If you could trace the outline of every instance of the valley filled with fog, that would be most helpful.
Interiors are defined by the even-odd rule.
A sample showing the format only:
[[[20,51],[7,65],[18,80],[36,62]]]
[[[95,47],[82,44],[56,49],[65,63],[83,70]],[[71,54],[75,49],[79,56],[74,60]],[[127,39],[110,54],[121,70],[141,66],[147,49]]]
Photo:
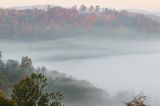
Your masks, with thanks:
[[[110,9],[106,7],[102,8],[99,6],[89,6],[81,5],[80,7],[74,6],[70,8],[48,5],[44,5],[42,9],[38,6],[25,8],[14,8],[0,9],[0,86],[6,97],[11,94],[10,90],[14,84],[20,81],[24,78],[29,77],[31,73],[36,72],[46,76],[48,86],[43,90],[49,92],[55,91],[62,92],[62,96],[64,96],[64,106],[125,106],[128,101],[138,94],[146,95],[148,100],[149,106],[159,106],[160,104],[160,59],[160,17],[154,13],[137,12],[135,11]]]
[[[52,40],[41,41],[31,42],[33,41],[28,42],[3,40],[0,41],[0,47],[3,54],[3,58],[4,60],[8,58],[20,60],[22,56],[28,56],[32,58],[34,66],[44,66],[51,70],[55,70],[66,73],[68,75],[72,75],[74,78],[87,80],[94,84],[94,85],[107,91],[111,96],[121,91],[132,91],[136,93],[145,92],[147,95],[155,97],[159,96],[160,90],[159,92],[160,86],[159,84],[160,80],[160,48],[160,44],[159,39],[149,39],[145,40],[139,39],[122,39],[102,37],[81,36],[83,37],[77,36],[79,37],[58,38],[60,39]]]

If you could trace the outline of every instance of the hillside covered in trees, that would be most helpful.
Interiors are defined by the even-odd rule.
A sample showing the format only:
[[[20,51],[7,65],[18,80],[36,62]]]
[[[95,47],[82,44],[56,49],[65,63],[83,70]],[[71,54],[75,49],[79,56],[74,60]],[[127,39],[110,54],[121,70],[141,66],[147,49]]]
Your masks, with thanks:
[[[10,94],[14,99],[13,100],[9,99],[3,99],[1,98],[2,94],[0,90],[0,101],[8,101],[8,104],[15,104],[12,106],[17,106],[15,101],[14,100],[18,101],[22,99],[15,100],[19,96],[23,98],[23,91],[27,90],[29,88],[33,88],[34,85],[30,86],[26,85],[28,83],[32,83],[27,81],[26,77],[27,78],[31,79],[36,78],[42,78],[42,82],[44,81],[46,88],[43,90],[47,92],[52,92],[52,91],[56,92],[60,92],[62,93],[64,98],[63,103],[64,101],[65,106],[98,106],[96,105],[103,106],[107,105],[114,106],[124,106],[124,103],[121,101],[129,101],[132,97],[134,94],[127,92],[121,92],[116,95],[112,97],[105,91],[96,87],[88,81],[82,80],[81,81],[74,78],[63,73],[59,73],[58,71],[48,71],[45,67],[39,68],[34,68],[32,65],[32,61],[30,58],[26,57],[22,57],[22,59],[21,63],[15,60],[10,59],[6,61],[0,59],[0,89],[4,92],[4,96],[9,97]],[[48,81],[43,80],[44,76],[42,75],[47,76]],[[24,102],[17,102],[18,104],[22,104]],[[34,74],[32,73],[43,73],[41,74]],[[15,93],[17,94],[17,97],[15,99],[16,94],[12,94]],[[52,105],[55,106],[62,106],[60,105]],[[23,84],[24,82],[25,86],[26,86],[25,88]],[[35,98],[33,101],[34,104],[34,100],[37,100]],[[20,90],[20,92],[16,91]],[[13,93],[12,93],[12,89],[13,91]],[[0,103],[4,103],[2,102],[0,102]],[[42,85],[43,87],[43,82]],[[57,100],[59,99],[54,99]],[[13,105],[8,105],[11,106]]]
[[[4,9],[0,9],[0,38],[11,39],[35,40],[40,39],[55,39],[61,36],[68,36],[70,35],[75,36],[81,33],[82,34],[87,34],[85,33],[91,34],[95,33],[98,35],[100,31],[101,36],[103,34],[106,36],[111,35],[116,32],[120,35],[126,30],[131,30],[135,32],[159,33],[160,22],[156,19],[153,17],[144,14],[131,12],[124,10],[117,10],[105,8],[100,8],[99,6],[93,7],[95,6],[86,7],[85,5],[81,5],[78,9],[75,5],[71,8],[66,8],[55,6],[48,6],[44,9],[40,9],[35,7],[34,9],[18,9],[14,8]]]
[[[37,78],[37,75],[45,79],[41,82],[46,81],[44,75],[47,79],[47,83],[45,86],[44,92],[51,92],[53,91],[62,93],[65,99],[63,99],[65,106],[125,106],[124,101],[129,101],[133,97],[134,93],[130,92],[120,92],[112,96],[106,91],[97,87],[91,83],[85,80],[80,80],[66,74],[58,72],[61,69],[53,70],[48,70],[49,66],[45,67],[37,67],[33,66],[32,60],[39,62],[43,62],[43,66],[49,62],[70,62],[72,71],[77,71],[71,66],[75,65],[73,60],[79,60],[103,58],[110,55],[134,54],[143,53],[151,53],[158,52],[160,49],[157,45],[159,44],[160,24],[160,18],[157,16],[147,14],[131,12],[126,10],[119,10],[90,6],[89,8],[82,4],[80,7],[74,6],[71,8],[65,8],[57,6],[52,6],[48,5],[43,8],[35,7],[25,8],[16,8],[0,9],[0,49],[5,52],[6,56],[13,57],[13,59],[4,59],[0,52],[0,100],[16,104],[11,98],[15,99],[13,94],[13,87],[18,89],[24,84],[26,89],[21,89],[21,91],[29,90],[26,88],[33,86],[29,86],[33,79]],[[142,101],[146,97],[134,98],[133,101],[126,103],[127,106],[138,105],[145,106]],[[106,78],[108,72],[104,74],[102,64],[97,70],[97,72],[103,73]],[[81,67],[87,67],[87,65],[83,66],[78,62],[79,66],[81,66],[76,68],[79,71],[85,71]],[[15,59],[18,59],[20,55],[29,55],[33,59],[26,56],[22,57],[20,62]],[[159,106],[159,102],[156,101],[154,106]],[[90,72],[96,71],[90,65],[91,69]],[[49,95],[46,93],[41,93],[47,96]],[[15,90],[15,93],[19,94],[20,93]],[[55,64],[50,63],[54,67]],[[95,63],[95,66],[100,64]],[[105,71],[111,69],[104,69]],[[1,90],[3,91],[4,95],[2,94]],[[115,77],[113,73],[113,79]],[[26,81],[28,85],[25,85]],[[37,73],[36,75],[32,73]],[[145,39],[149,38],[149,40]],[[27,42],[32,41],[34,42]]]

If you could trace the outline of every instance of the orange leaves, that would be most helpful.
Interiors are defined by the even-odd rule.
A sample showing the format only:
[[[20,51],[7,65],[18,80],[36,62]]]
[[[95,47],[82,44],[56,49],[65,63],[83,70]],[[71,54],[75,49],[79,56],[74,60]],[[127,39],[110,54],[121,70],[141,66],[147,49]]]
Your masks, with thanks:
[[[138,13],[134,13],[126,11],[127,10],[118,11],[110,9],[105,9],[102,11],[97,5],[97,12],[93,6],[91,6],[88,8],[84,6],[81,6],[78,11],[76,6],[75,8],[77,9],[70,8],[55,7],[51,7],[46,10],[35,9],[29,10],[14,10],[16,9],[10,10],[5,10],[1,9],[0,12],[0,31],[3,35],[6,34],[10,35],[17,34],[17,36],[23,34],[27,35],[31,35],[36,33],[40,31],[45,33],[46,31],[51,32],[53,32],[53,29],[59,29],[61,30],[66,29],[70,26],[71,27],[76,28],[99,27],[110,27],[114,26],[134,28],[138,28],[140,30],[149,31],[156,32],[154,31],[159,31],[160,23],[156,22],[158,21],[153,20],[148,17]]]

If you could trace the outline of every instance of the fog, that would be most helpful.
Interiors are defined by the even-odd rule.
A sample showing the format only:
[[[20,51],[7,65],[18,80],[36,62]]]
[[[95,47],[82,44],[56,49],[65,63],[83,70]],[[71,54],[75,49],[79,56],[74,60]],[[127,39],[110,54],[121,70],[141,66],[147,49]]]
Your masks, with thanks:
[[[33,41],[28,42],[16,41],[0,40],[0,50],[3,51],[3,59],[8,59],[8,58],[20,60],[22,56],[27,56],[31,57],[34,63],[34,66],[45,66],[51,70],[57,70],[60,72],[64,72],[78,79],[83,79],[88,81],[92,83],[97,87],[106,90],[109,94],[113,96],[117,94],[118,92],[123,91],[132,91],[136,93],[139,93],[143,91],[146,95],[150,97],[155,98],[159,97],[160,91],[159,92],[160,86],[160,70],[160,44],[159,39],[122,39],[112,38],[84,36],[76,36],[78,37],[59,38],[61,39],[53,40],[40,41],[32,42]]]

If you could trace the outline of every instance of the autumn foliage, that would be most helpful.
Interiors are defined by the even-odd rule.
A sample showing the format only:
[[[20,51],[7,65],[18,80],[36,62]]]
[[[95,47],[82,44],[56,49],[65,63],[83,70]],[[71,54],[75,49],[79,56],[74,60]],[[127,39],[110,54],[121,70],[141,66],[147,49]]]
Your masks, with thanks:
[[[0,106],[18,106],[16,102],[17,101],[11,100],[13,99],[8,99],[3,96],[3,93],[0,89]]]
[[[126,103],[126,106],[149,106],[147,103],[146,96],[142,94],[140,94],[136,96],[135,95],[134,99],[129,102]]]
[[[10,38],[17,38],[23,36],[27,37],[31,35],[33,40],[35,36],[50,36],[54,34],[56,36],[61,35],[64,30],[64,33],[71,29],[72,30],[80,29],[99,28],[103,28],[114,27],[116,28],[121,27],[125,27],[130,28],[136,30],[152,32],[159,32],[160,23],[159,22],[148,17],[143,14],[135,13],[124,10],[118,11],[113,9],[103,8],[103,9],[98,6],[94,7],[93,6],[87,7],[83,5],[78,9],[77,10],[76,6],[72,8],[65,8],[56,6],[52,7],[48,6],[47,9],[36,9],[38,8],[32,9],[19,10],[15,9],[0,9],[0,36],[1,38],[5,38],[10,35]]]

